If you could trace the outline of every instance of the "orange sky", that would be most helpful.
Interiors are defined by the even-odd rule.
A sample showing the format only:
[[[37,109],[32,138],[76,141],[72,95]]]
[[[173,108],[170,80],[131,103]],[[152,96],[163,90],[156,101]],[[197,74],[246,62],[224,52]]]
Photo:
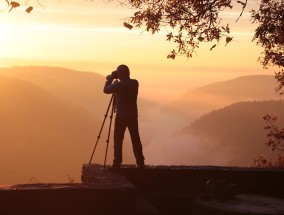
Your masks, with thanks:
[[[16,58],[32,60],[61,61],[91,61],[114,62],[126,62],[144,64],[172,64],[171,60],[166,59],[166,56],[176,45],[165,41],[165,31],[162,29],[160,33],[154,36],[146,32],[142,34],[140,29],[136,29],[131,31],[123,27],[122,23],[124,18],[131,15],[133,11],[126,8],[119,7],[117,3],[107,4],[102,1],[98,0],[90,2],[82,0],[46,1],[42,4],[46,5],[44,10],[39,6],[34,9],[31,14],[27,14],[22,10],[25,8],[18,8],[10,13],[6,10],[0,14],[1,18],[0,25],[1,29],[0,42],[1,47],[0,54],[0,58]],[[240,13],[232,11],[226,11],[224,16],[230,20],[233,26],[232,34],[235,38],[234,42],[225,48],[222,42],[218,48],[211,52],[209,50],[212,44],[204,45],[198,51],[197,56],[189,61],[183,57],[175,60],[174,65],[215,66],[236,66],[240,65],[252,67],[257,65],[257,58],[261,50],[251,41],[254,29],[252,25],[248,23],[249,16],[246,12],[238,23],[234,23]],[[36,2],[31,1],[31,4],[36,4]]]
[[[146,32],[142,33],[142,29],[129,30],[123,27],[124,18],[132,15],[133,11],[129,9],[120,7],[117,2],[107,4],[102,0],[89,1],[81,0],[47,0],[41,2],[45,7],[38,6],[29,14],[24,12],[24,7],[18,8],[11,12],[5,10],[0,13],[0,56],[2,67],[17,64],[22,60],[45,62],[40,64],[48,64],[55,61],[52,65],[67,66],[72,68],[98,72],[104,75],[114,68],[109,67],[87,66],[94,62],[99,62],[119,64],[124,63],[130,65],[132,69],[143,68],[145,72],[150,65],[156,65],[161,68],[153,69],[149,73],[137,74],[138,78],[147,78],[148,85],[163,77],[165,85],[172,81],[172,76],[167,79],[164,70],[164,66],[183,71],[187,70],[194,71],[204,67],[210,72],[219,72],[209,77],[196,73],[179,73],[179,82],[188,77],[196,78],[203,84],[202,80],[207,77],[207,82],[229,78],[235,75],[220,72],[220,68],[227,70],[249,71],[245,74],[264,72],[257,60],[262,49],[251,42],[255,26],[249,24],[249,9],[256,7],[256,1],[251,1],[241,19],[235,23],[242,8],[238,7],[231,11],[225,11],[221,14],[225,18],[225,23],[230,22],[232,27],[232,35],[235,40],[226,47],[224,41],[212,51],[208,51],[213,44],[206,44],[202,45],[192,60],[182,57],[172,60],[166,58],[167,55],[176,45],[166,41],[165,30],[154,36]],[[36,0],[31,0],[30,4],[37,5]],[[18,61],[4,61],[8,59],[18,59]],[[68,64],[63,62],[73,62]]]

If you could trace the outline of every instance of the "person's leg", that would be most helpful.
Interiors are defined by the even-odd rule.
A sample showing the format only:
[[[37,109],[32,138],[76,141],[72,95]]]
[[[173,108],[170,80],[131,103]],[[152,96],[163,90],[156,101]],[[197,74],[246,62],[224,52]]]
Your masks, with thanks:
[[[128,128],[130,133],[133,149],[134,154],[136,159],[137,166],[140,167],[144,167],[144,158],[143,153],[142,146],[139,133],[138,124],[138,119],[135,117],[131,118],[128,118],[127,123]]]
[[[124,118],[117,118],[115,119],[114,134],[114,155],[113,166],[116,167],[120,167],[120,166],[122,162],[122,147],[124,136],[125,131],[126,129],[126,125],[125,120],[122,119]]]

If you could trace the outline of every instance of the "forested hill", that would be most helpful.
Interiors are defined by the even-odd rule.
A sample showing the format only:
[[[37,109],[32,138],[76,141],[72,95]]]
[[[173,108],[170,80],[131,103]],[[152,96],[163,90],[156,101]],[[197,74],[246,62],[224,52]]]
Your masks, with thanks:
[[[204,115],[192,123],[190,127],[186,128],[184,132],[193,134],[204,140],[203,144],[208,144],[212,149],[212,153],[220,154],[220,156],[226,156],[228,160],[226,165],[243,165],[245,166],[250,165],[252,159],[257,157],[261,154],[269,153],[271,149],[267,149],[265,142],[267,141],[266,136],[267,131],[263,130],[267,123],[262,118],[267,114],[279,117],[278,123],[280,128],[284,127],[284,103],[283,99],[278,101],[264,101],[242,102],[236,103],[209,113]]]

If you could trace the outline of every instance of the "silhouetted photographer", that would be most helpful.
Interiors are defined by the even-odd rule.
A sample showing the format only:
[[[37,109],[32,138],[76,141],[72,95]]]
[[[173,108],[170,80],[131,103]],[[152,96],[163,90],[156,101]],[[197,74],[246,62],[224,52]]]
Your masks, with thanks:
[[[114,94],[116,99],[115,100],[115,105],[116,115],[114,129],[114,158],[112,167],[116,169],[120,168],[122,161],[122,147],[125,131],[127,127],[129,130],[132,142],[133,150],[138,168],[144,168],[144,158],[142,150],[142,146],[139,133],[138,126],[138,114],[137,101],[138,89],[139,85],[138,81],[134,79],[130,79],[130,73],[129,68],[125,65],[118,66],[116,71],[106,77],[107,80],[104,87],[104,93],[109,94]],[[119,79],[119,81],[114,81],[115,79]]]

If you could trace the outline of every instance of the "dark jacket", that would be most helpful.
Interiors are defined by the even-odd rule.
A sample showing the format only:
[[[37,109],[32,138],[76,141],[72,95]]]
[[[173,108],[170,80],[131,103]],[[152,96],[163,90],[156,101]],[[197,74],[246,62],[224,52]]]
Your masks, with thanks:
[[[115,103],[116,111],[116,117],[138,117],[137,102],[138,89],[139,85],[138,81],[134,79],[131,79],[128,77],[116,82],[112,83],[112,79],[107,80],[104,87],[104,93],[108,94],[115,93],[116,99],[116,105]]]

